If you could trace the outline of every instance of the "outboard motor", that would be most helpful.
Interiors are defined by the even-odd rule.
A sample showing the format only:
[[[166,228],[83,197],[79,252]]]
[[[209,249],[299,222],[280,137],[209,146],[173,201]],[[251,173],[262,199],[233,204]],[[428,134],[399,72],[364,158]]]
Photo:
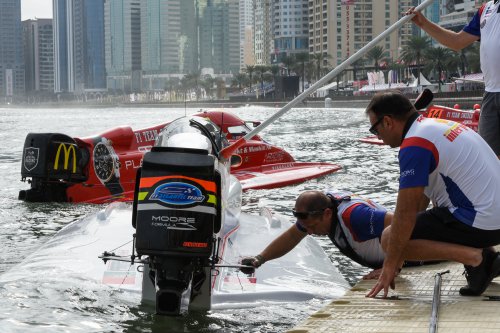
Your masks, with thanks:
[[[160,134],[152,150],[144,155],[142,167],[138,172],[133,210],[133,225],[136,229],[135,248],[138,256],[149,256],[149,276],[155,289],[156,313],[166,315],[179,315],[183,309],[183,305],[188,303],[199,294],[206,294],[209,303],[210,287],[210,266],[217,262],[217,234],[221,227],[222,220],[221,205],[224,179],[229,171],[229,166],[218,159],[218,153],[227,142],[214,124],[202,118],[194,117],[178,119],[167,126]],[[144,279],[148,278],[145,273]]]
[[[74,139],[64,134],[52,133],[30,133],[26,136],[23,152],[21,168],[21,174],[23,182],[30,177],[31,188],[28,190],[20,190],[18,199],[33,202],[47,202],[51,201],[62,202],[67,201],[66,190],[70,183],[84,182],[87,178],[84,171],[89,159],[89,154],[87,150],[79,147]]]

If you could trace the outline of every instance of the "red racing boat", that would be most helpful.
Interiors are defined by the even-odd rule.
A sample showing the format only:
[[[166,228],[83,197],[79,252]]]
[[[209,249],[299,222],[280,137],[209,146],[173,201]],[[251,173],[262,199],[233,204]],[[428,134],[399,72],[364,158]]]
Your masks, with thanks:
[[[23,153],[21,170],[22,180],[31,183],[31,189],[19,191],[19,199],[32,202],[48,202],[103,203],[114,201],[133,201],[137,169],[141,166],[144,153],[150,151],[158,135],[167,124],[161,124],[153,127],[135,130],[128,126],[115,128],[95,136],[84,138],[73,138],[65,134],[53,133],[29,133],[26,138]],[[231,173],[240,180],[244,190],[272,188],[294,184],[335,172],[341,169],[339,165],[327,163],[298,162],[286,151],[263,140],[257,134],[234,153],[240,162],[231,168]],[[251,131],[247,123],[231,113],[220,111],[208,111],[192,115],[208,119],[215,124],[231,143]]]
[[[480,106],[476,105],[473,111],[469,110],[464,110],[457,108],[453,108],[442,106],[436,105],[432,105],[423,110],[419,111],[424,117],[433,118],[437,118],[441,119],[450,120],[463,124],[477,132],[480,112]],[[364,143],[380,145],[384,145],[383,141],[376,136],[369,136],[358,140]]]

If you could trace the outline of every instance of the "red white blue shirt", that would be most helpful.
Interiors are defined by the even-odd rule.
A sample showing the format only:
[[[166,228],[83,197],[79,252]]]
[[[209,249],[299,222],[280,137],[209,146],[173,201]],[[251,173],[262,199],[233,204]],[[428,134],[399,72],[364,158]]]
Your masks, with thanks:
[[[337,198],[340,197],[350,197],[350,200],[346,200],[339,202],[337,215],[340,227],[345,235],[350,246],[360,257],[374,267],[380,267],[384,259],[384,254],[380,242],[380,238],[384,229],[384,221],[386,213],[386,209],[382,206],[370,200],[365,199],[346,191],[329,191],[325,193]],[[302,227],[297,220],[296,226],[301,232],[306,232],[306,229]]]
[[[400,174],[400,189],[424,186],[424,194],[438,207],[446,207],[460,221],[470,226],[486,230],[495,230],[500,229],[500,162],[495,154],[484,140],[475,132],[464,125],[443,119],[425,118],[420,116],[413,123],[406,134],[400,148],[399,154]]]
[[[500,92],[500,67],[498,62],[500,51],[500,15],[499,11],[500,1],[495,4],[494,1],[489,1],[481,6],[472,19],[463,29],[467,33],[480,37],[480,54],[481,70],[484,75],[485,89],[488,92]]]

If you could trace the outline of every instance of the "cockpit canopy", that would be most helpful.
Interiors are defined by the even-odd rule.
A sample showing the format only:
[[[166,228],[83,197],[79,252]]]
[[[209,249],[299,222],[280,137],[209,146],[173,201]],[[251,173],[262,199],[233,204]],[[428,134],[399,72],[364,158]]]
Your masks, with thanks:
[[[221,149],[229,145],[229,144],[223,133],[221,133],[219,127],[209,120],[205,118],[194,116],[189,117],[184,117],[177,119],[165,126],[158,136],[155,143],[155,147],[163,147],[206,150],[210,154],[218,155]]]

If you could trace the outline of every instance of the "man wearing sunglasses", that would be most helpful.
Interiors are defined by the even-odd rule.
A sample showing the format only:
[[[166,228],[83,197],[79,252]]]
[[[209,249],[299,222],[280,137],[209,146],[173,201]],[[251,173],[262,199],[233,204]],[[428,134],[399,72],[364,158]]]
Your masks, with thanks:
[[[327,192],[315,191],[306,191],[298,197],[292,212],[297,221],[286,231],[272,242],[257,256],[243,259],[242,264],[257,267],[261,266],[264,262],[281,257],[290,251],[305,237],[309,234],[322,235],[327,235],[342,253],[361,265],[375,269],[382,267],[384,255],[380,242],[380,237],[384,228],[390,224],[392,219],[392,212],[387,212],[385,208],[370,200],[363,199],[348,192],[331,191]],[[377,273],[373,271],[364,278],[375,278]],[[252,269],[243,268],[242,272],[251,273]]]
[[[396,91],[385,91],[375,95],[366,110],[371,126],[370,131],[392,147],[400,147],[398,158],[400,168],[398,197],[392,223],[382,233],[382,245],[386,254],[381,274],[377,283],[366,296],[374,297],[383,289],[386,298],[389,286],[394,288],[394,278],[403,260],[447,260],[459,262],[465,265],[467,286],[460,289],[460,295],[473,296],[481,295],[491,282],[500,272],[500,257],[491,246],[500,244],[500,162],[494,152],[478,134],[464,125],[448,120],[425,118],[419,115],[407,97]],[[431,199],[434,207],[426,210]]]
[[[491,147],[499,159],[500,157],[500,67],[498,64],[498,56],[500,53],[500,0],[495,0],[484,3],[477,11],[471,20],[461,31],[457,32],[446,29],[428,20],[419,12],[412,8],[405,14],[415,14],[412,20],[415,24],[444,46],[448,47],[454,51],[458,51],[470,45],[476,41],[480,41],[480,60],[482,73],[484,74],[485,92],[482,102],[479,124],[479,133]]]

